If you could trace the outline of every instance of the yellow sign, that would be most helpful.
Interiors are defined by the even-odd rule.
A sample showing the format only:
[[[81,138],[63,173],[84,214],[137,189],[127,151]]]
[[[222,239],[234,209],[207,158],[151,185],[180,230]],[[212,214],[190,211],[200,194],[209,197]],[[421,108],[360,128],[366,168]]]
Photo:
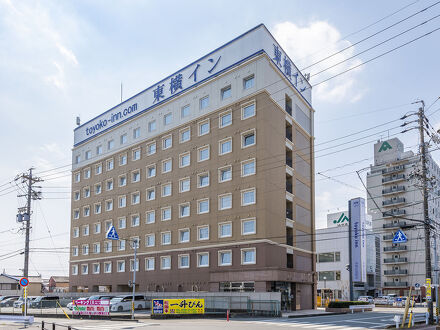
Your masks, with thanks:
[[[205,304],[204,299],[198,299],[189,298],[185,299],[152,299],[152,313],[155,314],[204,314],[205,310]]]
[[[427,278],[426,281],[426,297],[427,301],[431,301],[432,298],[431,293],[431,278]]]

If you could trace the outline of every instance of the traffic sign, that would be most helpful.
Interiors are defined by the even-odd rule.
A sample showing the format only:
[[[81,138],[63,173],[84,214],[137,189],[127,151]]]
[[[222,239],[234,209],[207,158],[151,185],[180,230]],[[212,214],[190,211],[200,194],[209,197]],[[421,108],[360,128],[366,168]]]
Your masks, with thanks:
[[[420,283],[415,283],[414,287],[415,285],[415,288],[419,289],[421,287]]]
[[[107,232],[106,234],[106,238],[112,240],[119,240],[119,237],[114,226],[111,226]]]
[[[20,286],[25,287],[29,284],[29,282],[28,278],[24,277],[20,279],[19,282]]]
[[[407,238],[407,237],[402,230],[399,229],[395,234],[392,242],[395,243],[406,243],[408,239]]]

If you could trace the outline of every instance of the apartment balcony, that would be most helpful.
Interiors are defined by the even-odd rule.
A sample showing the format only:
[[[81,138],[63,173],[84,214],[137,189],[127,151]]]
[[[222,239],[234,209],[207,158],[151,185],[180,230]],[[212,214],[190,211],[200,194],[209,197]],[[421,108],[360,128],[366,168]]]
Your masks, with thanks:
[[[384,247],[383,250],[385,253],[389,253],[403,251],[407,251],[407,246],[405,245],[400,245],[396,246],[392,246]]]
[[[386,258],[382,260],[384,260],[384,264],[396,264],[407,263],[408,261],[407,257],[402,257],[400,258]]]
[[[406,287],[408,286],[408,282],[402,282],[398,281],[400,282],[384,282],[384,287],[391,287],[395,288],[400,287]]]
[[[384,276],[404,276],[408,274],[408,270],[406,269],[398,269],[396,270],[384,270]]]
[[[286,165],[292,168],[293,168],[293,162],[291,157],[286,157]]]
[[[392,241],[394,237],[394,235],[392,234],[390,235],[384,235],[383,237],[383,241]]]
[[[405,186],[395,186],[385,189],[382,190],[382,195],[386,195],[393,194],[401,192],[405,192],[406,190]]]
[[[403,171],[405,168],[405,166],[403,165],[397,165],[399,166],[390,167],[382,170],[382,174],[385,175],[389,174],[396,173]]]
[[[286,181],[286,191],[292,194],[293,194],[293,186],[292,182]]]
[[[292,210],[288,210],[290,209],[286,210],[286,218],[292,220],[293,220],[293,214]]]
[[[404,221],[402,221],[395,223],[391,223],[383,224],[383,228],[385,229],[398,228],[402,228],[406,226],[408,224]]]
[[[404,204],[406,201],[407,200],[403,197],[395,197],[390,199],[382,201],[382,206],[394,206]]]
[[[405,174],[393,174],[393,175],[386,177],[382,178],[382,183],[392,183],[405,180]]]
[[[382,217],[385,218],[395,217],[402,216],[406,214],[406,211],[401,209],[392,209],[394,210],[387,211],[382,213]]]

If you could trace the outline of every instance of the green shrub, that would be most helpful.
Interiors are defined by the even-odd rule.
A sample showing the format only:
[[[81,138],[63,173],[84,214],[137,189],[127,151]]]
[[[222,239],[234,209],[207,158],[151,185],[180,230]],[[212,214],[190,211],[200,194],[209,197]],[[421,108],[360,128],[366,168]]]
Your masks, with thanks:
[[[330,301],[328,305],[329,308],[349,308],[350,305],[369,305],[369,303],[368,302],[358,301]]]

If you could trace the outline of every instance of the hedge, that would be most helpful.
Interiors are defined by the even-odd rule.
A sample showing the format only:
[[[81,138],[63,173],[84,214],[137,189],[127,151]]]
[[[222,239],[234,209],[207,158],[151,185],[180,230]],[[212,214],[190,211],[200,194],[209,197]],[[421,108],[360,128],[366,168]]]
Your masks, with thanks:
[[[328,308],[349,308],[350,305],[369,305],[369,302],[357,301],[332,301],[328,303]]]

